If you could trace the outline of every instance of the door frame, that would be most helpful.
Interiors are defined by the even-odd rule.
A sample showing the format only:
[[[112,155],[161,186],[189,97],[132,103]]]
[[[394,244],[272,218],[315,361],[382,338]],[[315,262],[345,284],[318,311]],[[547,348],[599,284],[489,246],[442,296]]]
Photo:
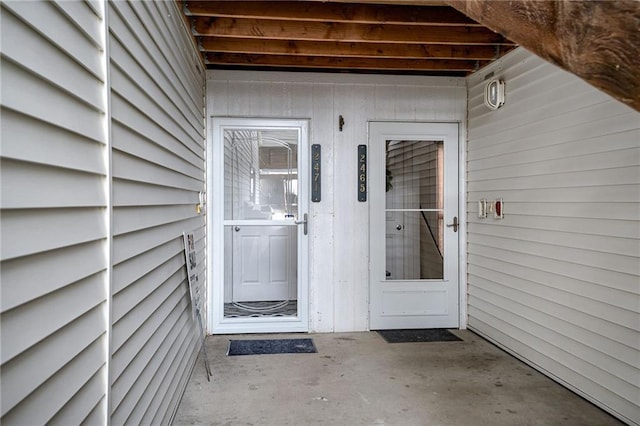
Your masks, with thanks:
[[[299,194],[299,217],[309,213],[309,160],[310,156],[309,119],[254,118],[209,116],[206,163],[207,195],[206,193],[207,255],[207,325],[209,334],[273,333],[290,332],[309,332],[309,235],[304,235],[303,226],[297,226],[298,233],[297,317],[224,318],[224,272],[225,266],[224,231],[224,155],[223,132],[225,128],[243,126],[260,128],[275,127],[273,128],[295,127],[300,129],[300,141],[298,170]]]
[[[467,258],[468,254],[467,241],[467,199],[466,192],[467,188],[466,181],[466,123],[463,121],[426,121],[418,120],[414,121],[406,120],[379,120],[367,120],[367,145],[369,146],[371,139],[370,128],[370,124],[374,122],[383,123],[406,124],[412,124],[416,123],[425,124],[458,124],[458,211],[459,225],[457,234],[458,238],[458,318],[459,329],[466,329],[468,324],[467,269]],[[371,284],[371,272],[369,272],[369,287]],[[370,314],[369,316],[369,329],[371,323]],[[367,295],[370,294],[370,286]],[[367,168],[371,167],[368,163]]]

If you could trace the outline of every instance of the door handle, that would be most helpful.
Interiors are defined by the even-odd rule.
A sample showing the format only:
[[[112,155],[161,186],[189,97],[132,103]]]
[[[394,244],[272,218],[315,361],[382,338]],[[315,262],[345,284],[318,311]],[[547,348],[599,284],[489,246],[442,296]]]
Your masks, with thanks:
[[[458,222],[458,218],[456,217],[453,218],[453,223],[445,225],[448,227],[453,227],[453,231],[456,232],[457,232],[459,224]]]
[[[295,224],[298,225],[302,224],[303,226],[303,231],[304,235],[307,235],[308,233],[308,216],[306,212],[303,216],[303,220],[294,221]]]
[[[239,226],[235,226],[234,230],[236,231],[234,232],[239,232],[240,231],[240,227]]]
[[[399,224],[397,225],[396,226],[396,230],[397,230],[399,231],[403,229],[403,226]]]

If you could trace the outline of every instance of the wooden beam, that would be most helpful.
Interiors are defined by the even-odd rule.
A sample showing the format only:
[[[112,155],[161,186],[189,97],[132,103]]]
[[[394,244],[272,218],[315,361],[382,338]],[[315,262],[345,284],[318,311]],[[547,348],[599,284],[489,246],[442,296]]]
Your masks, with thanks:
[[[187,3],[184,9],[185,14],[191,16],[265,19],[355,23],[370,24],[436,25],[444,26],[449,25],[481,26],[474,21],[455,9],[448,6],[432,6],[428,7],[412,6],[360,4],[356,3],[336,3],[296,1],[193,1]]]
[[[220,18],[195,17],[193,26],[196,35],[243,38],[256,38],[310,40],[323,41],[328,40],[348,42],[357,42],[364,41],[394,43],[419,43],[459,44],[476,45],[497,44],[514,45],[502,36],[485,28],[473,27],[454,27],[356,24],[298,21]]]
[[[283,40],[212,37],[202,37],[201,44],[201,50],[207,52],[284,55],[315,56],[350,57],[362,57],[418,59],[451,59],[474,60],[490,60],[498,58],[495,47],[487,46],[448,45],[368,43],[356,43],[352,42]]]
[[[510,39],[543,58],[569,71],[640,112],[640,1],[632,0],[602,1],[573,1],[567,0],[545,1],[531,0],[509,1],[447,0],[449,4],[473,19]]]
[[[305,56],[253,55],[208,53],[206,59],[206,65],[229,65],[263,67],[267,66],[276,67],[294,67],[324,69],[358,69],[381,70],[424,71],[474,71],[478,66],[478,61],[443,60],[382,59],[362,58],[319,57]]]
[[[397,5],[407,5],[430,6],[445,6],[448,4],[443,0],[367,0],[362,3],[373,4],[382,4],[386,5],[390,4]],[[304,0],[307,1],[321,2],[340,3],[352,3],[354,0]]]

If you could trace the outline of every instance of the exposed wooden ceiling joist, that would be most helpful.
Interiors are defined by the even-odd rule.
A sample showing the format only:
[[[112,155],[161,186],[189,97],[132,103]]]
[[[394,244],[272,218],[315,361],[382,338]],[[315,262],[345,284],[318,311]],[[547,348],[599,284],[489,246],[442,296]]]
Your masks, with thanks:
[[[258,39],[252,39],[217,37],[202,37],[201,48],[204,52],[219,53],[291,55],[296,56],[356,57],[394,58],[405,59],[450,59],[473,60],[494,60],[500,55],[495,46],[487,45],[398,44],[359,42],[321,41]]]
[[[422,7],[418,6],[380,5],[349,3],[339,3],[288,1],[271,1],[267,2],[253,1],[196,1],[188,3],[184,13],[190,16],[267,19],[302,21],[337,22],[368,24],[436,25],[441,26],[451,25],[482,26],[451,7],[446,6]]]
[[[242,54],[230,54],[210,53],[206,55],[208,64],[229,65],[264,66],[316,68],[323,69],[329,68],[375,70],[396,70],[401,71],[406,69],[428,71],[438,70],[443,71],[472,71],[478,68],[478,61],[441,60],[407,59],[353,58],[346,58],[311,56],[252,55]]]
[[[428,6],[415,6],[327,1],[195,1],[182,3],[208,68],[292,69],[326,71],[387,72],[455,76],[464,76],[502,55],[516,45],[510,40],[478,24],[461,13],[441,2],[430,2]]]
[[[600,1],[570,1],[566,0],[552,1],[524,0],[518,1],[448,0],[449,4],[481,23],[513,40],[539,56],[569,71],[640,112],[640,1],[634,0]]]
[[[407,43],[423,44],[427,43],[479,45],[512,44],[499,34],[481,27],[468,27],[462,26],[450,27],[357,24],[310,21],[291,21],[258,19],[212,18],[195,17],[194,22],[195,35],[204,36],[269,39],[356,42]]]

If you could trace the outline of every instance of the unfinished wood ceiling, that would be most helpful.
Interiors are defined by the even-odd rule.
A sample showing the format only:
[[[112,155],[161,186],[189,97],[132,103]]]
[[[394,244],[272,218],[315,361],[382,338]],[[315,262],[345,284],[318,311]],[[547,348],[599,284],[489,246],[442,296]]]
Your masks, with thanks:
[[[455,9],[440,2],[429,2],[425,5],[387,4],[380,2],[360,3],[313,1],[181,1],[181,6],[208,68],[213,69],[257,69],[352,72],[398,73],[452,76],[464,76],[477,70],[515,47],[515,43],[474,21]]]

